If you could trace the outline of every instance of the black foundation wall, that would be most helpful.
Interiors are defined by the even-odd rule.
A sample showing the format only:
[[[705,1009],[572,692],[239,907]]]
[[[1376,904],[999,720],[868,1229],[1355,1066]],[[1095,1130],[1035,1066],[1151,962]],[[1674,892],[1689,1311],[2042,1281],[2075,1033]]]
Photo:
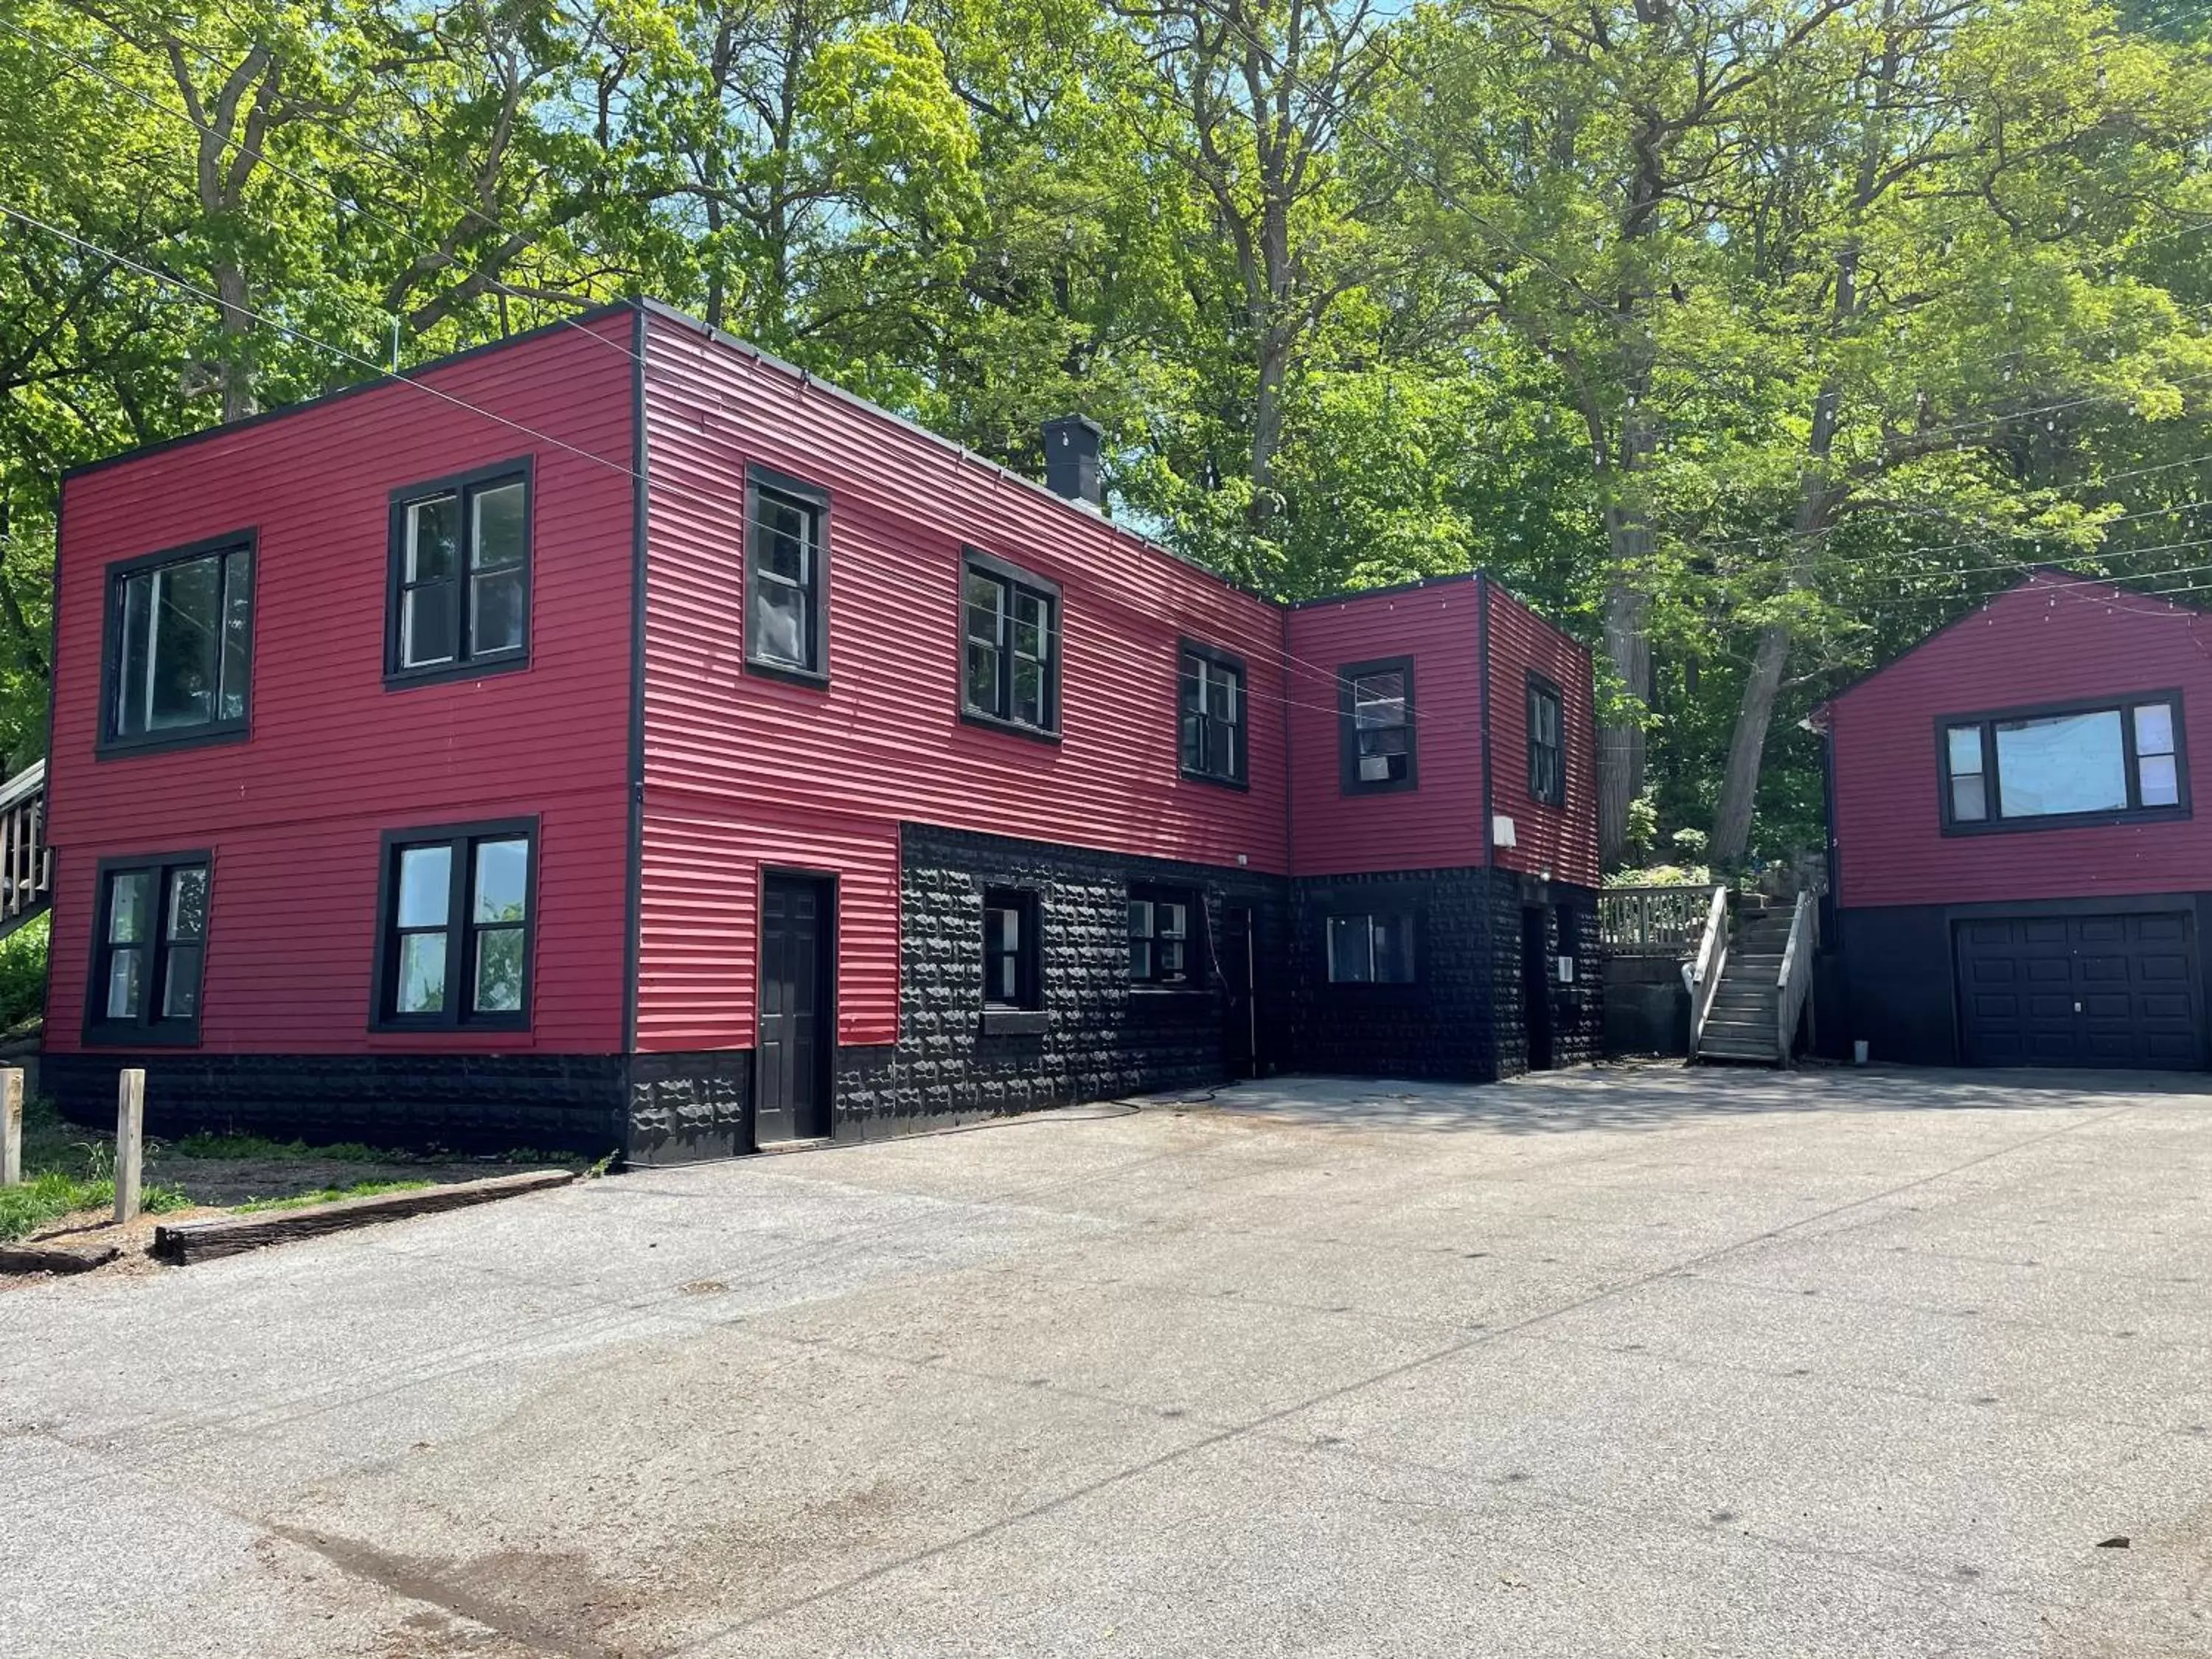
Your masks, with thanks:
[[[112,1132],[118,1071],[132,1066],[146,1071],[145,1128],[149,1136],[170,1139],[202,1130],[324,1143],[357,1141],[386,1148],[498,1154],[522,1149],[600,1156],[625,1145],[626,1060],[616,1055],[218,1054],[173,1051],[45,1054],[40,1062],[40,1087],[71,1121]]]
[[[1542,921],[1546,957],[1569,956],[1576,962],[1576,981],[1564,985],[1547,974],[1542,994],[1550,1021],[1552,1066],[1587,1063],[1601,1051],[1603,1008],[1595,895],[1588,890],[1542,882],[1505,869],[1473,867],[1299,878],[1294,884],[1293,1007],[1289,1056],[1293,1069],[1320,1073],[1480,1082],[1520,1074],[1532,1065],[1522,956],[1524,911],[1534,910]],[[1411,912],[1416,918],[1416,981],[1407,985],[1331,983],[1327,975],[1328,917],[1382,910]]]
[[[1846,1049],[1853,1039],[1868,1040],[1871,1060],[1886,1063],[1948,1066],[1959,1063],[1950,922],[1944,906],[1911,906],[1838,909],[1837,948],[1843,963],[1845,1015],[1842,1039]]]
[[[835,1088],[835,1133],[841,1137],[891,1133],[925,1119],[932,1125],[1147,1091],[1213,1085],[1230,1077],[1229,1002],[1224,978],[1225,911],[1240,907],[1252,911],[1262,1069],[1281,1069],[1286,992],[1281,970],[1290,943],[1285,881],[1246,870],[1144,859],[912,824],[902,829],[901,1037],[895,1049],[841,1051]],[[1026,890],[1038,899],[1042,1006],[1035,1030],[1006,1034],[986,1030],[982,1000],[982,895],[993,886]],[[1205,921],[1191,989],[1133,988],[1128,980],[1127,901],[1132,883],[1188,890]]]

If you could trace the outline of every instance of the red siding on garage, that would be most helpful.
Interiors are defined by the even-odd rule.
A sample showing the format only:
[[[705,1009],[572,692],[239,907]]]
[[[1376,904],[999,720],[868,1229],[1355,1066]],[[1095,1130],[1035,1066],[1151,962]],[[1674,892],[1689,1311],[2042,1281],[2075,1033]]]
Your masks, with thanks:
[[[1929,640],[1835,699],[1825,712],[1834,741],[1834,829],[1839,866],[1838,902],[1848,907],[2024,900],[2199,890],[2212,866],[2212,818],[1948,836],[1942,833],[1938,718],[2179,688],[2182,694],[2188,768],[2194,792],[2212,787],[2212,619],[2146,595],[2054,573],[2040,573]]]
[[[649,315],[646,401],[651,476],[645,726],[647,801],[637,1040],[648,1051],[750,1043],[757,946],[748,919],[762,865],[818,868],[843,878],[838,976],[841,1042],[889,1042],[896,1037],[896,823],[910,820],[1144,855],[1279,872],[1287,868],[1279,611],[942,441],[686,321]],[[742,672],[744,477],[752,462],[826,489],[831,497],[830,689],[790,685]],[[1048,576],[1063,588],[1062,741],[1052,744],[959,721],[959,579],[963,544]],[[1184,780],[1178,775],[1176,702],[1179,635],[1243,655],[1250,687],[1249,792]]]
[[[1471,866],[1484,862],[1481,776],[1481,690],[1479,669],[1479,583],[1471,576],[1303,605],[1289,611],[1287,637],[1295,869],[1302,876]],[[1341,786],[1338,674],[1346,665],[1397,656],[1413,659],[1417,788],[1380,793],[1346,793]]]
[[[1492,808],[1494,816],[1514,820],[1516,846],[1497,848],[1496,860],[1502,866],[1593,888],[1600,883],[1596,827],[1593,661],[1588,648],[1562,634],[1496,584],[1484,584],[1488,600],[1492,702],[1489,732],[1493,748]],[[1527,691],[1530,671],[1549,681],[1561,691],[1565,804],[1557,807],[1534,799],[1528,787]]]
[[[64,488],[49,832],[58,855],[47,1045],[63,1052],[79,1047],[97,862],[105,857],[210,848],[214,860],[203,1013],[204,1047],[214,1052],[349,1053],[386,1048],[618,1052],[622,1043],[632,494],[630,314],[552,331],[424,372],[420,385],[390,383],[72,477]],[[369,1035],[380,833],[389,830],[532,814],[542,818],[532,1033]],[[95,761],[106,568],[110,562],[251,526],[258,534],[250,740]],[[387,692],[383,685],[388,493],[397,487],[526,455],[535,458],[531,665],[522,671]],[[543,439],[440,398],[425,386],[544,434]]]

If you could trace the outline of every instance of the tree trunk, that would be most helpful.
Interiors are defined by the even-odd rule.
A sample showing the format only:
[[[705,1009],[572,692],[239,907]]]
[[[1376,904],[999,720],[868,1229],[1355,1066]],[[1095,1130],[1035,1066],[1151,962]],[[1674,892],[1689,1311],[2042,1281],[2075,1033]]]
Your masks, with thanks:
[[[1740,865],[1746,854],[1767,734],[1791,642],[1788,628],[1772,623],[1761,629],[1734,726],[1709,850],[1715,866]]]
[[[253,320],[246,309],[249,299],[246,273],[234,263],[218,264],[214,274],[217,297],[222,302],[221,328],[224,343],[219,367],[222,398],[222,420],[227,423],[244,419],[258,412],[252,368],[246,357]]]
[[[1597,739],[1597,804],[1601,861],[1608,866],[1620,864],[1626,855],[1629,807],[1643,791],[1645,764],[1645,731],[1639,722],[1600,723]],[[1603,599],[1602,623],[1607,653],[1621,686],[1636,699],[1648,704],[1651,695],[1650,654],[1646,624],[1650,604],[1648,596],[1618,579],[1608,585]],[[1649,534],[1639,528],[1627,533],[1642,538]]]

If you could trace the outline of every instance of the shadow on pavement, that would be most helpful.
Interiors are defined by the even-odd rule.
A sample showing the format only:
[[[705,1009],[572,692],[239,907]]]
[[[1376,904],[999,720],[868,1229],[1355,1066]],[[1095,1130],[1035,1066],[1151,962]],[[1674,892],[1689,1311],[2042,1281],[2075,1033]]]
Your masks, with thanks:
[[[2038,1111],[2106,1108],[2134,1103],[2148,1096],[2212,1096],[2212,1080],[2193,1073],[1809,1067],[1790,1072],[1656,1061],[1601,1065],[1524,1076],[1493,1085],[1319,1077],[1283,1077],[1226,1086],[1204,1096],[1183,1094],[1146,1100],[1147,1106],[1184,1101],[1306,1123],[1370,1127],[1388,1123],[1428,1130],[1541,1133],[1654,1126],[1694,1120],[1778,1113],[1923,1111],[1935,1109]]]

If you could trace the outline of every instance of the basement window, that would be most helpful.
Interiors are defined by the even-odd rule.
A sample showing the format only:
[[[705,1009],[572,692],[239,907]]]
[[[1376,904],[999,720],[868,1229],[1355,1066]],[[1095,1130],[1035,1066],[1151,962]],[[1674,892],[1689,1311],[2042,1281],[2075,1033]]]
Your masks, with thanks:
[[[1413,916],[1404,912],[1330,915],[1327,920],[1328,978],[1332,984],[1410,984],[1415,981]]]
[[[1200,914],[1200,902],[1193,894],[1177,889],[1133,889],[1127,902],[1129,928],[1129,979],[1133,985],[1178,988],[1189,987],[1196,978],[1194,933],[1195,920]]]
[[[1947,833],[1973,833],[2116,821],[2135,817],[2186,817],[2189,808],[2179,693],[2162,692],[2090,706],[2021,710],[1965,718],[1948,717],[1939,722],[1943,823]]]
[[[1417,785],[1414,735],[1413,664],[1408,657],[1348,665],[1339,670],[1341,787],[1345,793],[1376,793],[1414,788]]]
[[[101,750],[152,750],[246,736],[252,630],[253,539],[248,534],[177,549],[109,566]]]
[[[495,670],[526,666],[532,545],[531,464],[526,459],[411,487],[394,494],[391,508],[386,676],[388,685],[476,677]]]
[[[201,993],[210,896],[210,858],[204,852],[151,859],[104,861],[100,869],[97,915],[85,1036],[88,1042],[112,1044],[192,1044],[199,1042]]]
[[[537,822],[526,820],[386,834],[384,842],[374,1028],[394,1030],[429,1028],[528,1029]]]

